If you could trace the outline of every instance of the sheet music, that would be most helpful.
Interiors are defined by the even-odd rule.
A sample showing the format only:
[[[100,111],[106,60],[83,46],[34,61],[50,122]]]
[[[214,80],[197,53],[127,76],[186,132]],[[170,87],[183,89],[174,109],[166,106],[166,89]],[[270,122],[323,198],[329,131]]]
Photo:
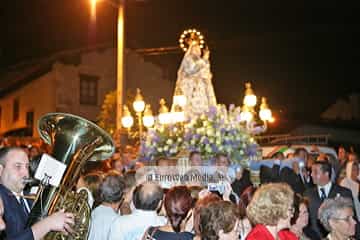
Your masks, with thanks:
[[[57,187],[59,186],[61,180],[64,173],[66,169],[66,165],[64,164],[47,154],[43,154],[38,167],[37,169],[34,177],[42,182],[45,178],[50,185]]]

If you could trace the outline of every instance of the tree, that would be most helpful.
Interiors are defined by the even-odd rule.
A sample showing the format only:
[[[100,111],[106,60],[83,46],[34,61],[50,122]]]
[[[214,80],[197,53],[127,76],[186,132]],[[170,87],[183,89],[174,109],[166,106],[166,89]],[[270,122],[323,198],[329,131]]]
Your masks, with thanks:
[[[112,91],[111,91],[105,96],[104,101],[101,108],[101,111],[98,118],[98,125],[106,131],[112,135],[115,133],[116,129],[116,104],[117,100],[116,95],[116,90]]]

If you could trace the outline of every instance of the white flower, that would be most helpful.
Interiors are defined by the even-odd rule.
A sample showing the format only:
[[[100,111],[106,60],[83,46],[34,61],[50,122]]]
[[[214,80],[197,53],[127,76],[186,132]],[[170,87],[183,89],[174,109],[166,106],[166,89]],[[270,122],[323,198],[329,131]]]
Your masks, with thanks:
[[[173,141],[172,139],[168,139],[166,142],[166,144],[170,145],[174,142]]]
[[[214,138],[209,138],[209,142],[212,143],[214,143],[215,139],[214,141]]]
[[[241,149],[239,152],[240,155],[243,155],[244,153],[243,149],[242,151]]]
[[[214,132],[215,131],[211,128],[208,128],[207,131],[207,135],[209,136],[213,136]]]
[[[158,152],[162,152],[163,150],[163,148],[162,147],[158,147],[157,150]]]
[[[206,152],[211,153],[212,151],[211,147],[208,145],[206,145],[205,150]]]
[[[190,141],[191,145],[195,145],[195,139],[193,139]]]
[[[182,138],[180,137],[178,137],[177,142],[180,142],[178,143],[182,142]]]
[[[164,149],[163,147],[164,151],[168,151],[169,150],[169,146],[164,146]]]

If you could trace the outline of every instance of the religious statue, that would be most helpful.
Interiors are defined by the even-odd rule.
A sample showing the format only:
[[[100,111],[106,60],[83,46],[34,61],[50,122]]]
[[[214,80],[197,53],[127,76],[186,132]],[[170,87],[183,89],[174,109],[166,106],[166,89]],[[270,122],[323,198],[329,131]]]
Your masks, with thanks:
[[[216,99],[213,86],[211,81],[212,77],[212,74],[210,70],[210,64],[209,57],[210,53],[208,49],[205,49],[203,55],[202,54],[200,46],[194,40],[190,45],[186,53],[185,54],[177,74],[177,80],[175,90],[175,95],[180,90],[186,98],[186,103],[183,110],[187,119],[190,119],[208,111],[210,106],[216,106]]]

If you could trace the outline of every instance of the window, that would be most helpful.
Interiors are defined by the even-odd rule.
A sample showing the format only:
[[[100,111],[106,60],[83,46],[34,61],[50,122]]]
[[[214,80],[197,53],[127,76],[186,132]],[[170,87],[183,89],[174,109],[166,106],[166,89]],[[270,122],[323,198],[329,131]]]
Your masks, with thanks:
[[[17,99],[14,99],[13,104],[13,122],[15,122],[19,120],[19,98],[15,98]]]
[[[98,79],[98,77],[84,74],[80,74],[80,104],[95,105],[97,105]]]

